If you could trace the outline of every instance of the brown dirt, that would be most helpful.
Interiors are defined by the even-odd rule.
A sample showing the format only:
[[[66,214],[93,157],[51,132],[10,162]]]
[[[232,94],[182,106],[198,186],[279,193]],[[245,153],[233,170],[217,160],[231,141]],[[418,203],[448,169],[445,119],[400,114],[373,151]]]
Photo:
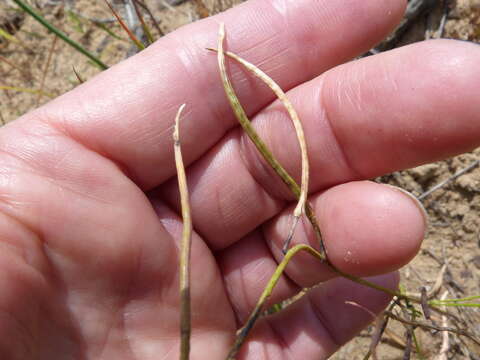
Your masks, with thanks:
[[[448,262],[448,272],[444,279],[441,293],[448,289],[450,298],[480,294],[480,166],[471,171],[425,198],[423,202],[430,218],[430,225],[420,253],[402,272],[403,284],[409,291],[418,291],[421,286],[433,286],[444,262]],[[0,27],[12,33],[21,41],[21,45],[6,41],[0,37],[0,55],[15,63],[22,71],[0,62],[0,84],[24,88],[39,89],[45,66],[54,38],[31,18],[13,10],[15,6],[9,0],[0,2]],[[56,0],[37,0],[41,12],[51,21],[89,49],[99,54],[104,62],[111,65],[127,57],[132,51],[131,46],[118,25],[107,24],[122,40],[115,39],[88,21],[78,24]],[[480,158],[480,148],[476,151],[443,161],[388,175],[378,180],[399,186],[418,195]],[[75,87],[78,82],[73,72],[72,66],[85,80],[100,72],[83,57],[62,42],[58,40],[46,78],[44,91],[54,97]],[[451,9],[445,28],[444,37],[480,42],[480,0],[451,0]],[[158,1],[147,1],[160,23],[162,31],[166,33],[198,18],[195,8],[191,1],[167,8]],[[30,93],[0,90],[0,118],[10,121],[41,103],[48,101],[48,96],[39,97]],[[440,3],[430,14],[420,19],[404,37],[403,43],[413,42],[438,35],[437,31],[443,11]],[[72,11],[87,18],[100,19],[112,19],[111,15],[102,3],[94,0],[79,0],[71,2]],[[367,350],[372,329],[369,328],[335,355],[333,359],[362,359]],[[479,359],[480,349],[467,342],[463,343],[451,335],[449,358],[460,359]],[[442,334],[434,334],[418,329],[417,333],[423,349],[425,358],[433,359],[440,348]],[[379,346],[379,359],[403,359],[403,350],[394,344],[395,335],[385,336],[390,342]],[[480,309],[452,311],[462,317],[471,331],[480,334]],[[212,13],[220,12],[242,0],[209,0],[205,2]],[[404,339],[404,327],[397,325],[390,329],[400,340]],[[420,358],[413,354],[412,358]]]

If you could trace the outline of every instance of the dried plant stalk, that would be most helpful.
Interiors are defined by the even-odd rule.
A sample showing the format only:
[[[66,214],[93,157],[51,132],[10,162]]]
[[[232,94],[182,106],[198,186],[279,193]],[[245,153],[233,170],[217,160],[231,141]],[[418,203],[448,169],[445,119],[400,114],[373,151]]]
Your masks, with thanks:
[[[301,157],[302,175],[300,197],[294,212],[294,216],[299,217],[304,213],[305,206],[308,193],[309,171],[309,165],[306,142],[303,127],[298,115],[291,102],[278,84],[264,72],[251,63],[231,52],[227,51],[224,53],[242,65],[271,88],[282,103],[286,109],[293,122],[297,136],[298,141],[301,151]]]
[[[217,58],[223,85],[228,99],[235,114],[242,127],[265,159],[283,181],[298,198],[298,202],[294,212],[295,220],[282,250],[286,253],[296,225],[303,212],[305,212],[313,227],[317,238],[320,244],[322,252],[326,254],[321,235],[313,210],[307,201],[308,190],[309,170],[307,150],[303,128],[300,121],[297,113],[283,91],[269,76],[249,62],[230,52],[226,52],[226,54],[236,60],[268,85],[282,102],[286,108],[294,124],[300,146],[302,159],[302,182],[300,187],[275,158],[253,128],[250,121],[247,116],[236,95],[227,74],[225,64],[225,54],[223,47],[225,35],[224,23],[221,23],[219,31],[218,50],[212,49],[207,50],[217,51]]]
[[[234,59],[266,84],[275,94],[282,103],[286,109],[293,122],[301,152],[301,159],[302,173],[300,195],[299,199],[293,214],[296,219],[288,236],[283,248],[284,253],[287,251],[293,236],[293,232],[298,221],[301,216],[305,211],[306,203],[308,194],[309,174],[309,165],[306,140],[302,124],[296,111],[285,93],[277,83],[270,77],[256,66],[235,54],[227,51],[225,54]]]
[[[442,342],[440,350],[438,354],[434,359],[435,360],[447,360],[448,356],[447,355],[450,348],[449,339],[449,333],[445,331],[445,332],[442,333]],[[442,318],[442,327],[447,328],[448,326],[448,320],[447,316],[443,315]],[[445,291],[442,295],[440,299],[441,300],[445,300],[448,294],[448,291]]]
[[[400,317],[392,312],[387,311],[386,314],[391,318],[402,323],[407,325],[411,325],[415,327],[420,327],[425,329],[429,329],[441,332],[441,331],[445,331],[453,333],[457,335],[466,337],[468,338],[478,345],[480,345],[480,340],[478,339],[472,334],[466,331],[466,330],[449,327],[438,326],[424,322],[408,320]]]
[[[190,286],[190,255],[191,241],[192,225],[185,169],[183,162],[179,134],[179,125],[180,117],[185,105],[184,103],[179,109],[176,116],[175,121],[174,134],[173,132],[175,158],[181,202],[181,208],[183,223],[183,230],[180,253],[180,334],[181,338],[180,345],[180,360],[188,360],[190,351],[191,319]]]

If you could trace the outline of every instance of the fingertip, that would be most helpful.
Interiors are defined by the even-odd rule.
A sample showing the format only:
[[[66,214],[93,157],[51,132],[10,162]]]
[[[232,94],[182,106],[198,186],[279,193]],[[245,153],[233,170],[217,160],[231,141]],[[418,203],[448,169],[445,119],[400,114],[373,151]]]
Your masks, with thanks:
[[[416,199],[397,188],[365,181],[342,184],[331,189],[321,196],[317,205],[319,213],[319,220],[329,257],[333,264],[343,271],[360,276],[369,276],[384,273],[398,269],[407,263],[415,256],[423,239],[426,227],[426,219],[425,212]]]

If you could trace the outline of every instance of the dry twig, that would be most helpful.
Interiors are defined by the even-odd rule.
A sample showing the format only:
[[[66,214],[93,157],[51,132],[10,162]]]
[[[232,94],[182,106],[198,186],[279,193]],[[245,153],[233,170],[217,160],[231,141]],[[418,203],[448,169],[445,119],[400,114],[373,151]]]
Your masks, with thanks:
[[[445,331],[449,332],[454,333],[460,336],[464,336],[468,338],[474,342],[478,345],[480,345],[480,340],[468,332],[464,330],[450,327],[442,327],[427,323],[423,322],[409,320],[402,318],[398,316],[392,312],[386,310],[386,314],[391,318],[405,324],[428,329],[439,331]]]
[[[480,160],[477,160],[473,162],[468,166],[460,170],[445,180],[437,184],[422,194],[417,197],[418,200],[421,200],[428,196],[432,193],[445,185],[450,182],[456,179],[466,173],[472,170],[480,164]]]
[[[446,331],[442,333],[442,343],[441,348],[439,353],[436,357],[435,360],[446,360],[448,359],[447,355],[449,348],[449,333]],[[443,315],[442,318],[442,327],[446,328],[447,326],[448,328],[448,321],[447,316]],[[447,297],[449,291],[445,291],[442,295],[440,299],[444,301]]]

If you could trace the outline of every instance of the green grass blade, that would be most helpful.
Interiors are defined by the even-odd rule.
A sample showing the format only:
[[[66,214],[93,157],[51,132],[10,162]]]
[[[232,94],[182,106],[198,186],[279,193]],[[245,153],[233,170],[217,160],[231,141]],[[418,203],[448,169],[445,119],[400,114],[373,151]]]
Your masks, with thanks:
[[[462,302],[475,300],[480,299],[480,295],[477,295],[473,296],[461,298],[451,299],[438,300],[438,302],[444,303],[457,302]]]
[[[72,47],[87,57],[100,68],[104,70],[109,67],[105,64],[97,57],[67,35],[50,23],[43,17],[39,14],[31,7],[22,0],[13,0],[18,6],[31,16],[42,25]]]
[[[9,86],[0,85],[0,90],[8,90],[21,92],[35,94],[41,94],[50,98],[54,98],[55,97],[54,95],[43,91],[38,89],[24,88],[19,87]]]
[[[91,21],[93,25],[97,27],[101,30],[105,32],[112,37],[116,39],[121,41],[128,42],[128,40],[119,36],[116,34],[105,25],[100,22],[95,21]]]

